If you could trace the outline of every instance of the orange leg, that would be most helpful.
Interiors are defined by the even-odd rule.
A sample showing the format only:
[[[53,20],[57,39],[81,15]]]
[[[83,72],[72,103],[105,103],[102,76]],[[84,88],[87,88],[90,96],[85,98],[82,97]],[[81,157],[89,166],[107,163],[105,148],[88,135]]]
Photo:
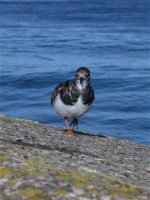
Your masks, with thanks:
[[[72,129],[70,128],[68,122],[68,118],[66,117],[64,117],[64,119],[67,129],[67,134],[72,135],[73,133]]]

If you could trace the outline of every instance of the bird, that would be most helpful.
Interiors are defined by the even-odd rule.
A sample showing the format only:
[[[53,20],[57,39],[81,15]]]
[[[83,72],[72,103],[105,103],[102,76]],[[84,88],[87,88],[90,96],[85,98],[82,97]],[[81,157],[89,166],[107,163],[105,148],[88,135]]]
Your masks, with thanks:
[[[86,67],[79,67],[76,71],[74,79],[65,81],[56,86],[56,87],[52,93],[51,98],[51,104],[55,109],[58,114],[64,118],[64,121],[66,125],[66,130],[67,134],[71,135],[74,133],[72,128],[70,127],[77,128],[78,128],[78,118],[84,115],[92,106],[95,99],[94,91],[91,85],[91,83],[90,70]],[[72,120],[69,126],[68,118],[71,116]]]

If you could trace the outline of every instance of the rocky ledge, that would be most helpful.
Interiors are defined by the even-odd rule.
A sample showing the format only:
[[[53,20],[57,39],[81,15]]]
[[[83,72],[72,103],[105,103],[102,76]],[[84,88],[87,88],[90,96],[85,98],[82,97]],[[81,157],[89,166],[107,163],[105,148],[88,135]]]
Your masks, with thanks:
[[[0,199],[7,200],[29,200],[50,200],[93,200],[125,200],[129,199],[136,200],[140,199],[145,200],[150,199],[150,192],[148,184],[150,172],[148,156],[150,147],[132,143],[128,141],[104,136],[104,135],[80,132],[76,132],[73,137],[66,135],[62,129],[27,120],[10,118],[5,116],[0,116],[0,144],[1,154],[0,158],[1,166],[0,177],[1,193]]]

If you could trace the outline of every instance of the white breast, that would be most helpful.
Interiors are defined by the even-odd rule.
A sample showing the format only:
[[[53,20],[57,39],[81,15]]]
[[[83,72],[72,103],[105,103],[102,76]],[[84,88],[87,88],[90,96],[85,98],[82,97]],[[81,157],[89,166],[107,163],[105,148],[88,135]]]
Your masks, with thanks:
[[[57,96],[54,103],[54,108],[55,108],[57,113],[64,117],[68,117],[71,116],[77,118],[81,116],[88,111],[91,107],[91,105],[84,105],[81,97],[79,97],[78,101],[73,105],[66,105],[61,101],[60,96],[61,95],[57,95]]]

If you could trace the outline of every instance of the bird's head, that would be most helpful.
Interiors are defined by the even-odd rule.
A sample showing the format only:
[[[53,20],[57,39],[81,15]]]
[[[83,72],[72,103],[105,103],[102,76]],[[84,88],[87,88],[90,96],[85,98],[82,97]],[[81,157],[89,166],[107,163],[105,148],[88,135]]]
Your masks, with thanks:
[[[87,85],[90,85],[91,78],[90,77],[90,73],[89,69],[88,69],[85,67],[81,67],[77,69],[75,77],[76,84],[77,86],[80,90],[86,88]]]

